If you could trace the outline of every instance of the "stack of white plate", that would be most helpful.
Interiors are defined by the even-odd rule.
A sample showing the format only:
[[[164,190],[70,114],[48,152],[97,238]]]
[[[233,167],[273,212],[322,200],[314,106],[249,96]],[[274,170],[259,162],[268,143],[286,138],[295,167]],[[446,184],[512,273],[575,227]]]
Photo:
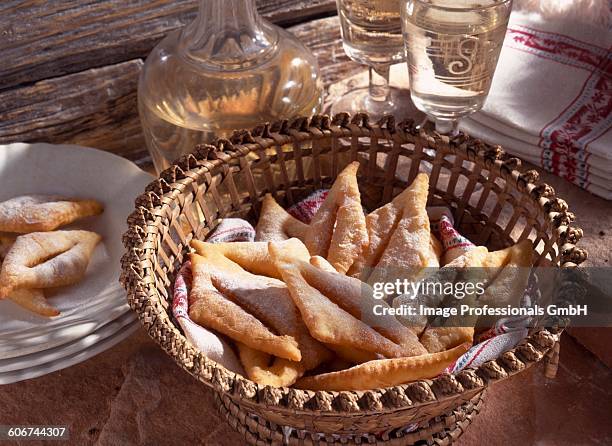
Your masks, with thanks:
[[[94,231],[102,235],[103,241],[97,247],[84,278],[77,285],[45,291],[50,303],[60,310],[61,315],[55,318],[45,318],[29,313],[8,300],[0,301],[0,385],[36,377],[77,364],[113,346],[133,333],[139,325],[134,314],[127,305],[125,292],[119,284],[120,260],[123,253],[121,238],[127,227],[126,218],[134,207],[134,200],[153,178],[127,160],[106,152],[77,146],[38,144],[13,144],[0,147],[0,202],[20,195],[31,194],[48,194],[97,199],[106,206],[103,215],[82,220],[62,229],[82,229]]]

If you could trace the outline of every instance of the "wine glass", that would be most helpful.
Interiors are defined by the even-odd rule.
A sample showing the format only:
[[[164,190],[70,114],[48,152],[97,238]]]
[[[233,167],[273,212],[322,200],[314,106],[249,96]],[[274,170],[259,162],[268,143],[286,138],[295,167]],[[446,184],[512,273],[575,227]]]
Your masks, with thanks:
[[[512,0],[401,0],[401,20],[407,52],[411,94],[414,104],[435,122],[436,130],[441,133],[454,133],[459,119],[481,109],[488,94],[502,46],[512,5]]]
[[[389,82],[390,65],[405,61],[405,49],[401,31],[400,12],[400,0],[337,0],[337,7],[340,20],[344,51],[351,59],[369,67],[369,85],[351,90],[335,102],[331,108],[332,114],[343,112],[355,113],[360,112],[367,112],[372,119],[376,120],[386,114],[392,114],[399,120],[411,118],[418,123],[424,120],[425,115],[414,107],[408,91],[390,87]]]

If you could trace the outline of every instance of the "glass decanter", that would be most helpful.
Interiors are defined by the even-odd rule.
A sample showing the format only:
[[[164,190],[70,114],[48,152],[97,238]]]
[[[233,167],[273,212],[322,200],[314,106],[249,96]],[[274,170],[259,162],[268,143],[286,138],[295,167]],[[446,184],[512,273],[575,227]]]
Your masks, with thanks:
[[[263,122],[312,115],[321,111],[323,88],[316,58],[295,36],[264,20],[257,12],[254,0],[200,0],[198,17],[185,28],[172,32],[157,45],[146,60],[140,79],[138,94],[139,112],[147,146],[158,172],[166,168],[177,158],[192,151],[196,144],[210,142],[219,137],[227,137],[236,129],[249,129]]]

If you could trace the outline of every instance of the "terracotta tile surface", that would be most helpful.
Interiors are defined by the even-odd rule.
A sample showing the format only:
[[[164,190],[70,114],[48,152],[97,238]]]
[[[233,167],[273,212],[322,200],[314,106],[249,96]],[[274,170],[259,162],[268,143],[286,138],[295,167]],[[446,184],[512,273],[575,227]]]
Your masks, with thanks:
[[[242,440],[220,417],[213,406],[213,393],[176,366],[143,332],[139,332],[114,348],[82,364],[37,379],[0,387],[0,424],[65,424],[70,426],[71,438],[70,444],[111,446],[128,444],[167,445],[195,444],[228,446],[243,444]],[[519,444],[556,445],[612,444],[612,425],[609,418],[612,413],[612,372],[569,336],[563,336],[559,373],[555,380],[546,380],[540,366],[494,386],[488,392],[483,410],[457,443],[462,446]]]

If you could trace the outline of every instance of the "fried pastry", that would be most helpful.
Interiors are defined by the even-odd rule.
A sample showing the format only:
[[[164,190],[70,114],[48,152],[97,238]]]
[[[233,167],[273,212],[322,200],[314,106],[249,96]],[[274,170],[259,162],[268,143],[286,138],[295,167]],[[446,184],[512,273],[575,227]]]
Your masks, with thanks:
[[[313,218],[305,235],[304,242],[312,256],[324,256],[334,267],[339,273],[346,273],[368,245],[368,237],[364,213],[361,204],[356,174],[360,164],[356,161],[347,166],[338,176],[325,200]]]
[[[288,288],[292,298],[300,312],[305,324],[313,337],[321,342],[332,346],[337,345],[381,354],[387,357],[402,357],[402,348],[351,315],[307,283],[291,257],[271,241],[269,249],[270,253]]]
[[[97,215],[103,212],[103,205],[94,200],[84,199],[75,199],[50,195],[28,195],[13,198],[0,204],[0,231],[20,233],[42,232],[51,231],[61,226],[66,225],[82,218]]]
[[[396,203],[396,207],[401,206],[401,211],[391,208],[384,213],[384,218],[379,218],[375,223],[371,223],[370,238],[370,247],[373,239],[374,246],[369,256],[366,266],[375,267],[367,277],[362,276],[362,280],[371,284],[379,282],[389,282],[398,279],[406,279],[410,281],[416,281],[424,274],[426,267],[440,267],[438,256],[433,252],[429,219],[426,209],[429,179],[427,174],[420,173],[409,187],[400,195],[401,199]],[[393,222],[392,226],[384,227],[385,222]]]
[[[483,247],[475,247],[443,268],[451,266],[460,267],[471,267],[475,269],[465,271],[462,278],[465,281],[469,280],[474,282],[481,281],[486,287],[484,293],[480,296],[474,294],[468,296],[459,303],[474,306],[486,304],[492,306],[518,305],[527,285],[529,271],[533,258],[533,251],[530,241],[525,241],[499,251],[489,252]],[[465,342],[473,342],[474,328],[478,320],[479,326],[491,326],[496,321],[492,318],[473,316],[455,316],[448,319],[444,326],[428,327],[422,334],[420,341],[430,353],[442,351],[453,347]],[[451,304],[459,305],[456,301]]]
[[[528,282],[534,254],[532,244],[528,239],[503,250],[492,253],[490,253],[485,261],[487,275],[493,275],[494,277],[484,292],[477,300],[477,305],[488,305],[492,307],[504,307],[508,305],[519,306]],[[478,319],[478,326],[492,326],[495,322],[494,317],[482,317]],[[499,267],[499,262],[506,261],[502,268]],[[496,275],[493,274],[496,270],[500,272]]]
[[[490,270],[489,276],[494,276],[498,273],[500,269],[512,262],[518,265],[531,266],[533,259],[533,246],[530,240],[526,239],[522,241],[504,249],[488,253],[483,262],[483,268]]]
[[[444,351],[465,343],[472,345],[474,334],[474,327],[431,327],[425,330],[420,340],[429,353],[435,353]]]
[[[254,274],[267,276],[280,279],[281,275],[274,264],[268,252],[268,242],[243,242],[211,243],[203,242],[196,240],[192,240],[190,245],[200,256],[207,257],[214,255],[220,255],[225,257],[239,265],[243,269]],[[293,256],[308,261],[311,256],[304,244],[298,238],[293,238],[279,243],[291,251]]]
[[[193,281],[193,286],[189,295],[189,317],[195,322],[201,325],[215,330],[229,337],[250,347],[276,356],[294,361],[301,361],[301,354],[297,342],[292,336],[282,336],[272,333],[262,322],[218,291],[213,284],[208,263],[197,255],[191,254]]]
[[[280,241],[289,239],[293,237],[303,240],[309,226],[294,217],[278,204],[271,194],[266,194],[263,200],[260,214],[256,229],[256,241]]]
[[[440,242],[436,236],[432,232],[430,235],[430,251],[429,255],[438,259],[438,260],[439,265],[444,251],[442,243]]]
[[[319,342],[313,338],[302,320],[285,284],[281,281],[273,278],[252,274],[246,271],[239,271],[227,267],[230,260],[220,258],[212,259],[203,259],[195,254],[196,262],[205,262],[206,268],[210,274],[213,286],[225,296],[279,334],[291,336],[297,341],[301,354],[301,363],[303,370],[309,370],[316,367],[322,362],[330,358],[330,352]]]
[[[44,317],[54,317],[60,315],[60,311],[48,303],[43,291],[44,290],[30,289],[17,289],[10,292],[9,299],[21,307],[31,312]]]
[[[18,289],[12,291],[8,299],[25,309],[44,317],[53,317],[60,314],[59,310],[50,305],[46,299],[42,290],[36,290]],[[2,262],[15,240],[15,238],[6,236],[0,235],[0,271],[2,266]]]
[[[358,279],[335,272],[325,271],[305,262],[296,259],[293,263],[307,283],[355,318],[365,323],[402,348],[402,356],[413,356],[427,353],[414,333],[403,325],[393,316],[376,316],[374,310],[375,306],[389,307],[385,301],[373,298],[374,293],[371,287]]]
[[[275,387],[284,387],[292,385],[303,375],[306,370],[303,361],[297,362],[281,358],[273,357],[266,353],[259,351],[240,343],[237,344],[240,360],[249,379],[261,385],[267,385]]]
[[[77,230],[71,231],[40,232],[23,235],[17,238],[4,259],[0,273],[0,298],[6,298],[15,289],[39,289],[70,285],[76,283],[84,276],[93,252],[101,237],[93,232]]]
[[[437,335],[439,327],[427,327],[428,319],[418,311],[420,307],[438,308],[443,302],[444,296],[436,292],[431,292],[424,291],[415,296],[403,295],[396,297],[393,302],[393,306],[397,308],[404,306],[415,308],[415,316],[402,315],[398,317],[404,325],[410,328],[416,335],[420,336],[420,341],[429,352],[432,345],[431,339]],[[422,280],[421,290],[428,290],[428,284],[453,283],[459,280],[474,281],[478,278],[472,276],[481,272],[480,268],[488,251],[485,247],[476,247],[450,263],[446,265]],[[463,276],[463,271],[470,267],[468,276]],[[465,336],[462,331],[458,337]],[[455,343],[452,347],[459,345]]]
[[[442,352],[404,358],[384,359],[367,362],[345,370],[301,378],[295,385],[296,388],[318,391],[322,390],[331,391],[349,391],[366,390],[390,387],[417,380],[432,378],[443,372],[445,368],[458,358],[469,349],[470,344],[466,343]]]

